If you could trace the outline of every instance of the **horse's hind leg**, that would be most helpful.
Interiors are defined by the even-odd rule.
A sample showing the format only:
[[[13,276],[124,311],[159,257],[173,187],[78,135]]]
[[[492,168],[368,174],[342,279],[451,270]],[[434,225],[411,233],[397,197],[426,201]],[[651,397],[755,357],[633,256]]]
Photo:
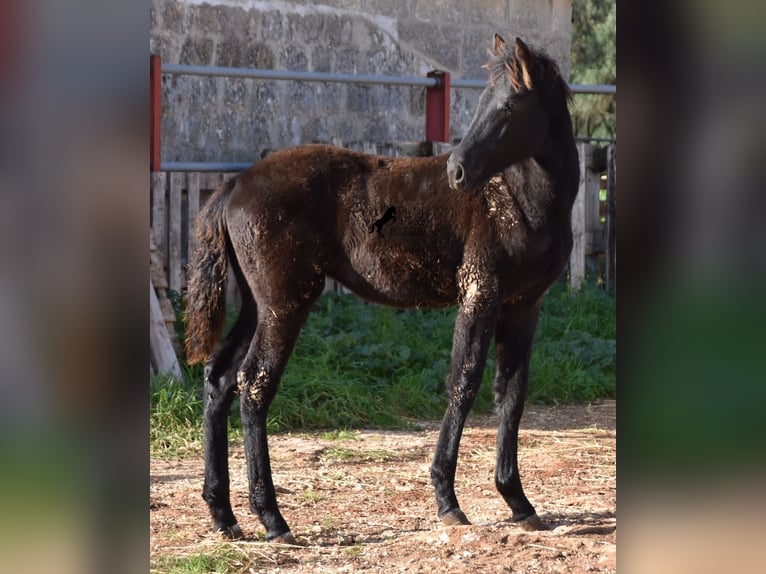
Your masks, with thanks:
[[[268,409],[276,393],[281,376],[302,327],[314,302],[321,292],[324,284],[324,277],[318,279],[299,297],[281,297],[281,304],[258,301],[259,317],[258,326],[247,354],[237,375],[238,384],[241,394],[241,411],[249,482],[250,486],[249,499],[251,508],[259,517],[266,530],[266,540],[289,543],[295,543],[295,539],[278,508],[271,470],[267,439],[267,417]]]
[[[517,453],[519,426],[527,393],[529,368],[532,344],[539,314],[539,302],[530,308],[521,308],[517,306],[506,306],[496,328],[496,374],[494,384],[495,401],[500,419],[497,437],[497,459],[495,477],[496,487],[512,510],[514,521],[520,523],[523,528],[530,530],[538,530],[546,528],[523,492],[518,466]]]
[[[243,302],[240,314],[234,325],[205,367],[204,390],[204,412],[205,474],[203,490],[203,497],[207,503],[214,522],[214,529],[232,538],[237,538],[242,535],[232,510],[230,500],[228,458],[228,439],[227,424],[229,411],[236,392],[235,373],[250,344],[256,324],[257,318],[255,303],[247,293],[243,293]]]

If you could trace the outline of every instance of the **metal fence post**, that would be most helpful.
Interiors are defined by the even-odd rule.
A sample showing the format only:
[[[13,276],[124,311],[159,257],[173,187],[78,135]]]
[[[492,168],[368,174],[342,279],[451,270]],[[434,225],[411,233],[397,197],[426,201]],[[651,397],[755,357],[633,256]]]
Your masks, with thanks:
[[[150,57],[150,172],[159,172],[161,161],[161,61],[161,56],[153,53]]]
[[[426,141],[435,142],[449,142],[450,91],[450,76],[449,72],[438,70],[433,70],[426,75],[430,78],[435,78],[439,81],[435,87],[426,87],[426,133],[425,137]]]

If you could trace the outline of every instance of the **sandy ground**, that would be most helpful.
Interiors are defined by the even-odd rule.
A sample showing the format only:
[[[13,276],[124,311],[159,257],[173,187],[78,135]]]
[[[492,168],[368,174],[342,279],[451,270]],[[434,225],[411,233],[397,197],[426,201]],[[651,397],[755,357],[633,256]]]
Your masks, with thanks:
[[[420,431],[354,431],[350,437],[331,439],[320,433],[295,433],[270,436],[272,464],[281,510],[303,547],[293,547],[262,542],[263,528],[248,507],[243,445],[233,445],[230,452],[232,505],[246,538],[232,543],[211,532],[206,506],[201,497],[203,467],[201,454],[172,460],[151,460],[150,540],[153,571],[165,571],[163,556],[181,557],[228,547],[243,555],[236,572],[491,572],[616,572],[615,432],[615,401],[604,401],[588,405],[550,407],[528,406],[522,421],[519,458],[525,492],[551,530],[529,532],[508,521],[511,512],[494,488],[496,417],[488,415],[470,417],[461,444],[456,483],[457,496],[472,526],[443,527],[438,521],[428,470],[439,426],[438,421],[419,422]]]

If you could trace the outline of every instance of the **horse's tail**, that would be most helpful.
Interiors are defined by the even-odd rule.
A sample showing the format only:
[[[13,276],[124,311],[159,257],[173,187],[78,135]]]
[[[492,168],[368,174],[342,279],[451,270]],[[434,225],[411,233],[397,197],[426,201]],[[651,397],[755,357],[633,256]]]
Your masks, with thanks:
[[[206,360],[213,350],[221,332],[225,318],[225,297],[228,262],[227,251],[230,245],[225,218],[225,207],[229,196],[236,183],[237,178],[233,177],[220,185],[209,199],[197,217],[195,224],[197,247],[191,256],[188,268],[189,274],[186,311],[186,332],[185,343],[187,363],[194,364]]]

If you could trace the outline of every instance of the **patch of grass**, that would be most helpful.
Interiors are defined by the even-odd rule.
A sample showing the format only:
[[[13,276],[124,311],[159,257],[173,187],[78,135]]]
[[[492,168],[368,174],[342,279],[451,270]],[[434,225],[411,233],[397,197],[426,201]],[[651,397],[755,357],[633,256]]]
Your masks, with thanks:
[[[353,557],[359,556],[363,551],[364,547],[361,543],[357,543],[344,549],[344,553],[348,556]]]
[[[150,382],[150,435],[151,455],[156,456],[176,456],[189,452],[200,452],[202,445],[202,431],[201,424],[203,408],[200,385],[194,385],[179,381],[170,376],[153,376]]]
[[[453,327],[456,308],[403,311],[367,304],[353,296],[326,294],[320,299],[302,331],[268,416],[269,432],[297,429],[346,429],[324,435],[329,440],[354,438],[350,430],[364,427],[391,428],[411,428],[409,420],[442,418],[445,405],[444,383],[449,369]],[[599,398],[615,396],[616,312],[615,296],[606,294],[593,284],[586,284],[578,294],[571,293],[566,285],[557,282],[544,300],[532,355],[529,401],[537,403],[587,402]],[[164,377],[154,377],[151,386],[152,453],[172,455],[201,450],[202,369],[197,366],[186,371],[186,381],[180,382]],[[493,407],[492,386],[495,364],[493,346],[489,351],[483,382],[474,407],[475,412],[489,411]],[[231,434],[240,437],[239,405],[235,400],[230,419]],[[233,310],[229,315],[229,325],[237,315]]]
[[[329,448],[323,450],[321,454],[322,459],[330,460],[345,461],[351,460],[359,456],[359,451],[345,448]]]
[[[232,572],[246,572],[256,570],[264,566],[252,557],[231,545],[219,545],[210,550],[187,556],[172,556],[168,555],[159,557],[151,567],[150,572],[158,574],[226,574]]]
[[[155,375],[150,379],[150,455],[162,458],[197,455],[203,451],[203,431],[202,427],[203,407],[201,373],[198,379],[194,378],[191,370],[187,369],[185,378],[179,380],[171,376]],[[229,433],[231,440],[241,438],[241,424],[238,412],[234,412],[229,421],[230,428]]]
[[[354,462],[370,461],[377,462],[384,462],[398,459],[400,457],[395,452],[383,449],[356,450],[352,449],[337,447],[325,449],[321,455],[321,459],[330,460]]]
[[[318,502],[326,499],[327,496],[318,492],[311,488],[305,490],[300,494],[300,498],[305,501]]]
[[[530,401],[544,403],[584,403],[600,398],[614,398],[616,393],[616,302],[614,297],[607,295],[594,285],[586,284],[578,294],[572,294],[565,285],[556,284],[544,301],[532,354],[530,370]]]
[[[322,434],[321,438],[325,440],[357,440],[357,434],[353,431],[346,429],[340,429],[328,431]]]
[[[334,530],[337,526],[337,519],[331,515],[327,515],[322,521],[321,525],[323,529],[328,530]]]

